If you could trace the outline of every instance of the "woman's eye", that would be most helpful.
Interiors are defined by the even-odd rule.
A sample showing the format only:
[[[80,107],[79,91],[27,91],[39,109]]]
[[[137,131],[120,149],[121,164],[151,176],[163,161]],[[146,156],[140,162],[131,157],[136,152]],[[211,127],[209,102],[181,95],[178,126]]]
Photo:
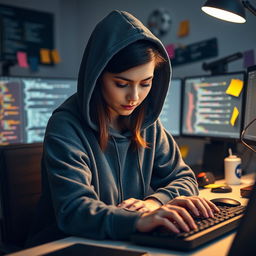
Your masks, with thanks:
[[[151,83],[147,83],[149,84],[141,84],[142,87],[150,87],[151,85]]]
[[[123,88],[127,86],[127,84],[124,84],[116,83],[116,86],[120,88]]]

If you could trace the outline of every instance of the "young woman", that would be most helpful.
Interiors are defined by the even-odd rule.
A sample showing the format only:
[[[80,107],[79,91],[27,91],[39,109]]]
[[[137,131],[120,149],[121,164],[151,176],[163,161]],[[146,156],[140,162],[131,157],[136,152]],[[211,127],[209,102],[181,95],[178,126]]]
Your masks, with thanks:
[[[70,235],[99,239],[128,239],[131,234],[136,231],[144,232],[152,230],[158,226],[164,226],[176,233],[196,228],[189,211],[196,215],[212,216],[213,212],[219,210],[209,201],[197,196],[198,190],[195,177],[191,169],[183,162],[178,147],[170,134],[164,128],[158,119],[166,96],[170,77],[170,64],[165,50],[161,42],[138,20],[127,12],[113,11],[97,25],[90,38],[83,57],[79,73],[77,93],[72,96],[55,111],[49,121],[45,135],[42,165],[42,194],[28,245],[33,245]]]

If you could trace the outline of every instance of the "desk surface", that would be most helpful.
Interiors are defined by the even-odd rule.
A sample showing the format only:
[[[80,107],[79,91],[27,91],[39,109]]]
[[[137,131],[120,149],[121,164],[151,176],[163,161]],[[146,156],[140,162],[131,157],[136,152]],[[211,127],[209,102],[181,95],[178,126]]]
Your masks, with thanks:
[[[139,250],[148,252],[149,255],[160,256],[171,256],[184,256],[182,255],[191,256],[217,256],[226,256],[235,234],[235,232],[233,232],[225,236],[220,239],[215,240],[200,248],[191,252],[182,252],[162,249],[150,247],[140,246],[127,242],[105,240],[101,241],[81,238],[75,237],[70,237],[35,247],[25,250],[10,254],[7,255],[11,256],[35,256],[50,252],[67,246],[76,243],[82,243],[99,245],[107,247],[113,247],[121,249]],[[242,182],[240,185],[236,185],[232,186],[232,193],[225,193],[219,194],[210,192],[210,189],[204,189],[200,191],[200,195],[208,199],[211,199],[219,197],[226,197],[233,198],[239,200],[241,204],[246,205],[248,199],[241,198],[240,193],[240,188],[253,183],[253,175],[248,175],[242,178]],[[215,183],[225,183],[221,180]]]

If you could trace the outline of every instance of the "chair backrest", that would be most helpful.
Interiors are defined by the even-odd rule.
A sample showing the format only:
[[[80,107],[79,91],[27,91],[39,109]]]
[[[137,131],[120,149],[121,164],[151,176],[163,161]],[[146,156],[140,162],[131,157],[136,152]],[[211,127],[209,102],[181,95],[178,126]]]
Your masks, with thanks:
[[[23,144],[0,146],[0,173],[1,195],[2,221],[1,229],[2,241],[4,244],[19,248],[23,246],[28,234],[29,228],[34,211],[41,192],[41,159],[43,147],[41,143],[35,143],[31,144]]]

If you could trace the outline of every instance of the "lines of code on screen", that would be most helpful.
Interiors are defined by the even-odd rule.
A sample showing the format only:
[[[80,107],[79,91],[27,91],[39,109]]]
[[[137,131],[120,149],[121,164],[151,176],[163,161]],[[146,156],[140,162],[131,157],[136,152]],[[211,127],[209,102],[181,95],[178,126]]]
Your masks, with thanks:
[[[22,100],[23,96],[22,93],[22,88],[21,84],[19,80],[14,79],[10,81],[7,79],[1,79],[0,82],[0,144],[18,143],[24,140],[24,134],[23,127],[24,121],[23,104]]]
[[[1,135],[0,144],[27,143],[39,142],[43,141],[46,125],[53,111],[75,92],[76,88],[76,80],[72,79],[22,78],[17,78],[5,77],[0,79],[1,96],[0,99],[0,133]]]
[[[233,74],[226,74],[215,76],[205,76],[189,78],[185,79],[184,102],[184,106],[182,128],[182,133],[187,135],[196,136],[231,138],[239,138],[240,134],[242,115],[243,85],[244,77],[244,73],[235,73]],[[236,95],[238,86],[241,86],[238,95]]]

